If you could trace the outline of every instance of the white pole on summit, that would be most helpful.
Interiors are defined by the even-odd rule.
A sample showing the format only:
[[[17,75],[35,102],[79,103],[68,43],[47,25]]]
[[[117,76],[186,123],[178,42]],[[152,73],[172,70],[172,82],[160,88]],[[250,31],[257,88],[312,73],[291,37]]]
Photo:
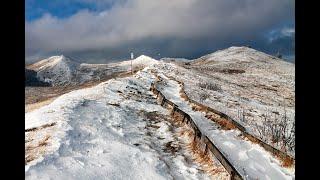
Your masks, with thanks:
[[[132,63],[134,56],[132,51],[131,54],[131,74],[133,74],[133,68]]]

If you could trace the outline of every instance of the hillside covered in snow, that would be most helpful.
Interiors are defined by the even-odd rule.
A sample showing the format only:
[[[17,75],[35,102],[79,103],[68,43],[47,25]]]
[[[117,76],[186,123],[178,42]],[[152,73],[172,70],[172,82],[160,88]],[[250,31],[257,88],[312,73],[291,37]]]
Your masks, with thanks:
[[[31,71],[36,71],[38,80],[45,83],[48,83],[52,86],[58,86],[77,85],[82,84],[89,81],[98,80],[102,80],[107,77],[111,76],[115,76],[119,73],[124,72],[131,72],[131,64],[134,71],[141,69],[147,66],[158,62],[158,61],[149,57],[142,55],[133,60],[123,61],[118,63],[100,64],[93,64],[79,63],[75,60],[69,57],[62,55],[59,56],[53,56],[35,63],[27,66],[26,68]]]
[[[33,64],[28,66],[27,68],[33,70],[37,72],[37,76],[41,81],[49,83],[53,85],[53,86],[58,85],[62,85],[67,84],[73,80],[76,74],[76,70],[77,70],[80,64],[62,55],[60,56],[53,56],[49,58],[45,59]]]
[[[59,97],[49,104],[26,113],[25,125],[26,144],[25,171],[26,179],[49,179],[53,176],[57,179],[229,179],[230,175],[225,167],[215,156],[202,154],[199,146],[195,144],[196,134],[188,124],[177,121],[171,110],[161,106],[161,102],[151,90],[152,84],[157,83],[158,90],[192,118],[200,131],[210,139],[233,166],[243,179],[295,179],[294,163],[289,164],[275,156],[261,146],[244,137],[241,131],[235,128],[226,128],[209,118],[203,110],[196,109],[183,95],[182,90],[191,99],[223,113],[237,121],[251,133],[274,147],[294,156],[294,131],[295,98],[294,65],[277,58],[247,47],[232,47],[192,60],[166,58],[159,61],[143,55],[132,61],[106,64],[79,64],[63,56],[55,56],[27,67],[38,73],[39,78],[56,86],[82,82],[116,72],[131,72],[131,64],[139,71],[130,76],[110,79],[92,87],[69,92]]]
[[[237,121],[265,141],[272,144],[276,147],[294,155],[295,105],[295,65],[264,53],[247,47],[231,47],[193,60],[186,65],[181,65],[181,63],[167,64],[161,69],[166,69],[164,73],[169,76],[173,77],[180,81],[184,82],[187,95],[194,100],[226,114]],[[282,135],[286,137],[285,142],[280,142]]]

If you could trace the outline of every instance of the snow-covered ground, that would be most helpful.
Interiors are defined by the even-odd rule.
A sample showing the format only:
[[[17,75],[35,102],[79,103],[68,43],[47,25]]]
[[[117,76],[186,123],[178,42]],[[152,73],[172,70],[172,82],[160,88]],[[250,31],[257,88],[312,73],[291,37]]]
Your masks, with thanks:
[[[154,76],[146,70],[137,73],[134,77],[122,78],[104,82],[92,88],[77,90],[61,96],[48,105],[26,114],[26,153],[28,161],[26,165],[26,179],[148,179],[226,179],[229,175],[224,171],[210,176],[207,172],[201,170],[201,165],[195,162],[186,145],[187,139],[178,136],[173,126],[168,119],[170,119],[169,112],[156,103],[154,95],[149,91],[150,85],[154,80]],[[223,169],[220,164],[216,162],[217,168]]]
[[[160,88],[164,95],[178,105],[194,119],[203,133],[209,137],[230,160],[241,174],[249,179],[294,179],[294,168],[283,168],[278,160],[258,145],[244,139],[238,130],[222,130],[213,122],[207,119],[204,114],[194,110],[179,96],[180,87],[177,82],[166,77],[172,77],[185,83],[185,91],[190,98],[223,112],[238,121],[251,131],[257,133],[254,124],[261,124],[266,111],[282,115],[285,109],[291,123],[294,122],[294,65],[286,63],[267,55],[245,47],[234,47],[194,60],[187,64],[183,62],[178,65],[162,61],[158,61],[146,56],[140,56],[131,62],[136,67],[149,66],[132,77],[113,79],[102,83],[94,87],[70,92],[61,96],[49,104],[26,114],[26,179],[49,179],[53,176],[57,179],[206,179],[224,179],[229,177],[215,158],[214,163],[217,169],[222,169],[218,174],[208,174],[192,157],[192,152],[188,151],[188,139],[178,135],[182,127],[175,127],[170,121],[169,112],[156,103],[155,97],[149,90],[151,83],[155,81],[154,72],[162,76],[168,84]],[[130,71],[131,61],[104,65],[83,64],[78,66],[85,75],[81,74],[87,80],[94,78],[97,71]],[[207,82],[215,84],[220,88],[213,90],[199,87],[199,83]],[[247,118],[245,122],[239,119],[239,110],[245,110]],[[63,61],[61,57],[59,61],[49,60],[51,68]],[[210,94],[206,99],[201,99],[200,94]],[[39,63],[36,68],[40,69],[47,63]],[[271,115],[270,120],[275,116]],[[47,67],[42,69],[51,69]]]
[[[220,126],[206,118],[204,112],[194,111],[187,101],[183,100],[180,96],[180,90],[181,88],[178,82],[171,80],[163,74],[157,69],[161,78],[164,83],[160,83],[157,88],[161,91],[166,98],[176,104],[182,110],[190,115],[200,129],[200,131],[206,135],[227,157],[241,175],[248,179],[294,179],[294,168],[285,168],[281,166],[281,162],[261,147],[260,146],[240,137],[241,132],[238,130],[224,130],[217,128]]]

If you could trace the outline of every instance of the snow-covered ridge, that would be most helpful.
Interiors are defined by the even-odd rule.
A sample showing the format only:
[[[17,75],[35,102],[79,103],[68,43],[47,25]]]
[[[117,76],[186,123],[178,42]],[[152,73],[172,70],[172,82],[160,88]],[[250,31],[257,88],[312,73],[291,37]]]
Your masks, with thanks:
[[[253,63],[254,66],[266,63],[270,65],[274,64],[279,71],[286,72],[288,66],[295,66],[292,64],[281,60],[277,58],[259,51],[246,47],[233,47],[235,46],[212,53],[190,61],[182,58],[164,58],[159,61],[148,56],[142,55],[136,58],[136,59],[113,63],[103,64],[91,64],[83,63],[81,64],[68,57],[62,55],[58,56],[53,56],[28,66],[27,68],[36,71],[38,79],[41,81],[47,82],[54,86],[73,84],[79,84],[96,79],[101,79],[105,75],[109,75],[116,72],[122,72],[131,71],[131,67],[136,70],[161,62],[160,61],[168,61],[173,60],[177,62],[189,62],[194,65],[220,65],[228,63]]]
[[[158,61],[150,57],[145,55],[142,55],[138,57],[132,62],[139,64],[147,64],[145,65],[149,64],[147,65],[158,63]]]
[[[57,56],[52,56],[46,59],[44,59],[40,61],[28,66],[28,68],[36,71],[40,71],[45,69],[52,68],[60,64],[72,65],[75,66],[79,65],[79,63],[71,60],[71,59],[64,56],[64,55],[61,55]]]
[[[194,61],[195,64],[209,64],[225,62],[238,62],[236,61],[250,62],[254,61],[259,62],[269,62],[271,63],[277,61],[279,64],[278,60],[279,61],[288,65],[292,64],[293,63],[286,62],[278,58],[256,50],[248,47],[243,46],[239,47],[233,46],[226,49],[220,50],[217,51],[206,55],[196,59]]]
[[[49,58],[40,61],[36,63],[29,66],[27,67],[37,72],[37,77],[42,81],[50,83],[53,85],[63,85],[67,84],[72,81],[76,73],[77,68],[79,67],[80,63],[74,61],[69,58],[68,58],[63,55],[59,55],[61,56],[53,56]]]
[[[185,63],[186,62],[190,62],[191,60],[184,58],[177,58],[163,57],[165,58],[161,58],[160,61],[167,62],[173,62],[171,61],[177,62],[181,62]]]
[[[49,83],[54,86],[66,85],[73,84],[81,84],[90,80],[99,79],[114,73],[122,72],[131,71],[131,63],[134,70],[140,69],[150,65],[158,63],[159,61],[147,56],[142,55],[133,60],[129,60],[115,63],[103,64],[94,64],[80,63],[70,58],[63,55],[58,56],[53,56],[28,66],[26,67],[37,72],[37,78],[41,81]]]

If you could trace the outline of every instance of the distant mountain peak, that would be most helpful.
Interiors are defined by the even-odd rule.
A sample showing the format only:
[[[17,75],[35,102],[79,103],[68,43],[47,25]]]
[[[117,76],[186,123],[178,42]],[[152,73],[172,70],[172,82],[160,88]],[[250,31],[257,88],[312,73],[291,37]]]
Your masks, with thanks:
[[[44,59],[35,63],[31,65],[27,66],[27,68],[33,70],[37,72],[37,76],[41,81],[50,83],[54,85],[62,85],[67,84],[71,82],[72,78],[74,78],[74,74],[76,70],[80,65],[81,64],[75,61],[74,61],[67,57],[63,55],[59,55],[55,56],[52,56],[46,59]]]
[[[141,55],[132,61],[134,61],[134,63],[143,64],[151,64],[158,63],[158,61],[148,56],[144,55]]]
[[[56,56],[52,56],[48,58],[41,60],[35,63],[28,66],[26,67],[29,69],[36,70],[34,71],[39,71],[44,69],[51,68],[61,63],[68,64],[72,66],[76,66],[80,64],[80,63],[77,62],[72,60],[69,58],[63,55],[58,55]]]
[[[146,58],[149,59],[154,59],[149,56],[145,55],[140,55],[140,56],[135,59],[139,59]]]
[[[258,62],[269,62],[280,61],[284,63],[286,63],[286,62],[274,56],[265,53],[246,46],[231,46],[231,47],[213,52],[213,53],[208,54],[194,60],[195,65],[196,64],[211,64],[217,62],[249,62],[253,61]]]
[[[151,65],[157,63],[159,63],[159,61],[148,56],[144,55],[140,55],[140,56],[132,60],[124,61],[123,61],[118,64],[127,65],[125,66],[130,66],[131,63],[131,61],[134,66],[146,66]]]

